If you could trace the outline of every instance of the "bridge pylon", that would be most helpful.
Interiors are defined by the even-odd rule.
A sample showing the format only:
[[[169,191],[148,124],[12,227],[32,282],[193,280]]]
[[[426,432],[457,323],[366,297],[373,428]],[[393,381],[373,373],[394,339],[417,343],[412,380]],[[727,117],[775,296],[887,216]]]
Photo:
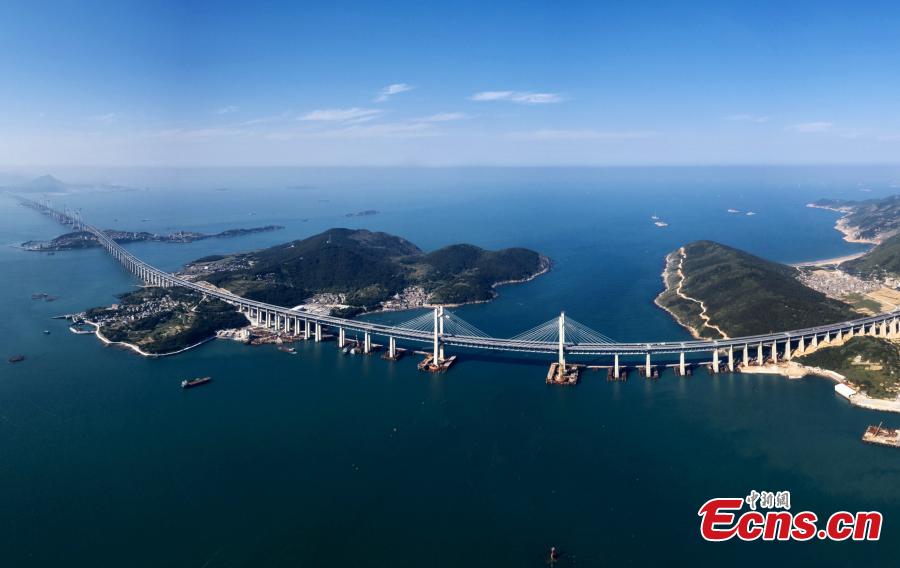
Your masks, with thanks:
[[[419,370],[427,371],[433,373],[438,373],[447,371],[456,360],[456,356],[445,357],[443,336],[444,338],[444,325],[446,317],[443,306],[438,306],[433,309],[432,348],[432,353],[418,365]]]

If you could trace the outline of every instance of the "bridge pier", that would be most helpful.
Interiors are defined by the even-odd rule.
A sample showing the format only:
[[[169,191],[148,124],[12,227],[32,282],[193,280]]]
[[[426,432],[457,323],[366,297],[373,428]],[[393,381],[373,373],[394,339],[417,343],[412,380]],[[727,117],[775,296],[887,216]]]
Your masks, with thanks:
[[[817,350],[818,346],[818,334],[814,333],[812,337],[811,344],[811,350],[813,351]]]
[[[445,357],[443,342],[444,328],[444,318],[445,318],[443,306],[439,306],[433,309],[433,337],[432,354],[418,364],[418,370],[427,371],[433,373],[443,372],[449,369],[455,360],[457,356]]]
[[[728,351],[728,368],[729,372],[733,373],[734,371],[734,359],[733,346],[729,346]]]
[[[685,355],[684,351],[679,352],[679,365],[678,370],[680,376],[686,376],[686,372]]]
[[[742,363],[744,367],[748,367],[749,365],[749,345],[745,344],[743,348],[743,356]]]
[[[761,342],[758,344],[757,355],[757,365],[759,366],[763,366],[764,364],[763,349],[763,345]]]
[[[710,368],[712,373],[718,373],[720,365],[719,360],[719,351],[717,346],[713,350],[712,359],[712,363]]]
[[[391,360],[395,360],[397,358],[396,339],[392,336],[388,338],[388,356]]]
[[[320,342],[322,338],[322,328],[321,323],[317,322],[315,324],[315,342]]]
[[[372,350],[371,336],[369,332],[364,332],[364,337],[363,354],[371,354]]]
[[[777,342],[778,341],[773,340],[772,344],[771,353],[773,364],[777,364],[778,363]]]
[[[345,330],[343,327],[339,327],[338,330],[338,348],[342,349],[345,345]]]
[[[308,341],[311,337],[311,331],[310,320],[306,319],[304,319],[304,339]]]

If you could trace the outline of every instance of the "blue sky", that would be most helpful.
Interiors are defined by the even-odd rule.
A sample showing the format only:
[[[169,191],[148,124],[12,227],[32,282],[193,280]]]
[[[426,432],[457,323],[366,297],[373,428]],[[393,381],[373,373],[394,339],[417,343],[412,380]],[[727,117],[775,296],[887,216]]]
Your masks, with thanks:
[[[33,2],[4,0],[0,6],[0,163],[7,165],[579,165],[898,162],[900,151],[900,4],[888,2],[322,2]]]

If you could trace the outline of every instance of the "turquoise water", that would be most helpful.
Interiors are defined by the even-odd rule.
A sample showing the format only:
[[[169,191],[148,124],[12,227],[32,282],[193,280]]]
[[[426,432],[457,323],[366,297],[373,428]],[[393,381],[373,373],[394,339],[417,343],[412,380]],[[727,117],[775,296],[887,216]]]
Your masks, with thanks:
[[[550,545],[565,551],[561,565],[649,565],[678,558],[752,566],[767,558],[817,565],[890,564],[900,551],[900,452],[863,445],[858,439],[868,423],[900,424],[900,416],[852,408],[835,396],[831,382],[812,378],[792,382],[776,376],[705,375],[610,383],[590,372],[574,390],[545,386],[546,360],[463,352],[459,364],[443,377],[417,373],[412,356],[397,363],[340,355],[333,344],[300,344],[295,358],[271,349],[216,341],[174,358],[147,360],[70,333],[50,316],[108,302],[137,283],[99,250],[42,256],[2,246],[0,268],[2,355],[25,353],[25,363],[0,366],[0,557],[4,566],[542,566]],[[59,197],[98,226],[150,230],[212,230],[280,223],[285,231],[181,245],[141,244],[130,248],[138,255],[169,270],[202,255],[261,247],[342,225],[395,232],[428,249],[460,241],[491,247],[526,245],[554,258],[554,271],[528,284],[503,288],[496,302],[456,309],[465,319],[493,335],[512,335],[555,316],[560,310],[618,340],[671,340],[688,336],[653,304],[665,253],[690,240],[709,237],[785,263],[859,251],[832,229],[834,214],[802,207],[818,197],[864,198],[895,193],[900,169],[681,168],[646,170],[142,170],[53,172],[65,179],[102,179],[139,187],[140,191]],[[743,496],[751,490],[791,490],[795,511],[880,510],[885,514],[884,536],[878,543],[706,543],[699,537],[697,510],[711,496]],[[0,243],[57,236],[60,227],[8,199],[0,199]],[[210,374],[216,380],[208,387],[182,392],[181,378]],[[378,208],[379,216],[347,219],[345,213]],[[32,301],[34,291],[59,295],[56,302]],[[664,230],[650,224],[654,212],[671,224]],[[728,207],[758,212],[754,217],[726,214]]]

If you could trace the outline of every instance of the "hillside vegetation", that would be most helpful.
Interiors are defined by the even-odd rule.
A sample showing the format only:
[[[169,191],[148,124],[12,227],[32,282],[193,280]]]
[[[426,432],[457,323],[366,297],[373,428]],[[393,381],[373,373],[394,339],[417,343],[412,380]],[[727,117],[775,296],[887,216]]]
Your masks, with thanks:
[[[813,205],[832,209],[846,213],[843,222],[849,228],[853,228],[859,238],[867,240],[877,240],[885,236],[889,236],[900,231],[900,194],[884,198],[859,201],[827,199],[817,200]]]
[[[852,338],[842,346],[826,347],[797,359],[802,364],[829,369],[841,374],[871,397],[878,398],[895,398],[900,390],[900,346],[889,341],[873,337],[864,336]]]
[[[149,353],[158,354],[170,353],[198,343],[215,335],[216,330],[243,327],[249,324],[246,317],[236,311],[234,307],[220,300],[205,298],[201,294],[190,290],[175,288],[145,288],[120,295],[118,303],[108,307],[93,308],[85,312],[85,318],[99,324],[103,335],[111,341],[130,343]]]
[[[864,255],[859,258],[844,262],[839,267],[845,271],[863,276],[880,276],[891,275],[896,276],[900,275],[900,233],[886,239]]]
[[[857,315],[848,304],[832,299],[800,283],[796,278],[796,268],[767,260],[734,248],[711,241],[696,241],[669,255],[665,275],[666,289],[657,299],[657,303],[671,312],[682,325],[691,328],[702,337],[717,338],[722,336],[701,319],[700,301],[705,307],[710,324],[719,328],[731,337],[768,333],[808,327],[851,319]],[[674,292],[680,283],[685,299]],[[677,270],[681,265],[681,275]]]
[[[547,268],[549,261],[537,252],[522,248],[488,251],[473,245],[452,245],[427,254],[406,239],[384,233],[364,230],[332,229],[315,236],[248,253],[199,259],[187,267],[188,273],[203,269],[203,280],[250,298],[283,305],[296,305],[315,294],[327,292],[346,295],[346,304],[374,310],[382,302],[410,286],[423,286],[432,303],[458,303],[488,300],[493,297],[493,285],[501,282],[521,280],[534,276]]]

